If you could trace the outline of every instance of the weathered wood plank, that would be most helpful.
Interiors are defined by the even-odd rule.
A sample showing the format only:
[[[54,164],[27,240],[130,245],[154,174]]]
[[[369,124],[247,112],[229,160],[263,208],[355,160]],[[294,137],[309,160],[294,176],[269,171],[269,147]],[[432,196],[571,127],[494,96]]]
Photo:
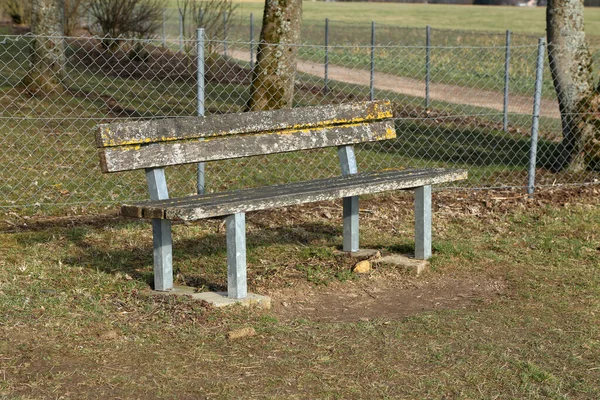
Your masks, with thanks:
[[[235,201],[215,204],[209,207],[201,208],[193,206],[169,208],[165,209],[165,216],[169,219],[194,220],[212,216],[218,216],[233,212],[244,212],[281,207],[291,205],[348,197],[394,190],[411,188],[457,180],[452,174],[414,174],[398,178],[391,176],[387,179],[374,180],[357,180],[353,182],[351,178],[344,186],[335,188],[327,185],[308,191],[290,194],[278,188],[274,192],[262,190],[262,195],[250,201],[245,198],[240,198]]]
[[[304,129],[318,127],[380,120],[392,117],[392,109],[390,101],[376,101],[300,108],[231,114],[213,115],[205,117],[174,118],[134,122],[106,124],[99,125],[96,134],[97,147],[108,147],[194,139],[230,135],[264,132],[271,132],[289,129]]]
[[[361,123],[331,127],[321,127],[308,129],[280,131],[273,133],[234,136],[198,141],[184,141],[160,143],[153,143],[146,145],[126,146],[100,149],[101,167],[103,172],[115,172],[129,170],[220,160],[264,154],[270,154],[375,141],[394,138],[396,134],[391,120],[366,123]]]
[[[123,207],[132,207],[130,216],[135,217],[136,207],[141,207],[147,210],[156,210],[157,215],[166,208],[195,206],[201,203],[203,207],[210,207],[215,205],[233,203],[245,200],[251,201],[262,198],[270,191],[279,193],[284,192],[290,195],[299,194],[315,191],[320,191],[324,187],[334,190],[347,186],[350,179],[353,184],[359,185],[369,182],[376,183],[389,180],[395,176],[402,180],[402,175],[416,179],[434,174],[443,174],[446,169],[410,169],[401,171],[397,170],[364,173],[351,176],[339,176],[331,178],[304,181],[268,187],[250,188],[233,191],[212,193],[203,195],[195,195],[160,201],[149,201],[139,202],[134,205],[127,205]]]
[[[375,173],[371,172],[291,184],[249,189],[233,192],[220,193],[216,195],[199,195],[176,199],[153,202],[146,202],[123,206],[121,211],[123,216],[136,217],[140,214],[144,217],[162,215],[165,219],[178,220],[193,220],[273,208],[318,201],[336,199],[342,197],[349,197],[392,190],[406,189],[441,183],[467,179],[467,172],[463,170],[432,169],[389,171]]]

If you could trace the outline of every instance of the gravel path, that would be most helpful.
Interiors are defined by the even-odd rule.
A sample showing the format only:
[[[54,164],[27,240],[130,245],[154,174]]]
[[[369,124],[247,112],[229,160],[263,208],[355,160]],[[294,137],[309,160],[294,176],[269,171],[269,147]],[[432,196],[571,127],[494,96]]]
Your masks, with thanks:
[[[461,86],[436,83],[430,83],[430,99],[452,103],[487,108],[499,111],[503,111],[503,93]],[[425,85],[424,81],[401,77],[390,74],[375,72],[374,85],[377,90],[383,90],[418,97],[425,97]],[[370,86],[370,77],[367,71],[358,69],[352,69],[334,65],[329,65],[328,79],[357,85]],[[533,96],[509,95],[509,112],[530,115],[533,109]],[[323,64],[300,60],[297,65],[297,71],[323,78],[324,74]],[[557,101],[542,99],[540,116],[555,118],[560,118]],[[233,58],[249,62],[249,53],[244,51],[233,51],[229,53]]]

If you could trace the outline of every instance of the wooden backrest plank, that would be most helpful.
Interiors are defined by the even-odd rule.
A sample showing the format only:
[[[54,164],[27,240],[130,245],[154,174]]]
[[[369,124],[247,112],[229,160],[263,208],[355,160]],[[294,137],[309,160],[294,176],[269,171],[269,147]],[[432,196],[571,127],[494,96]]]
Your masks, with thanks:
[[[395,129],[391,120],[306,129],[296,129],[251,135],[240,135],[228,137],[217,137],[206,140],[190,140],[104,148],[100,152],[102,172],[113,172],[210,161],[222,160],[256,155],[280,153],[301,150],[338,146],[396,138]]]
[[[220,136],[269,132],[293,129],[298,130],[323,126],[342,125],[346,124],[380,120],[392,117],[392,107],[390,101],[375,101],[355,103],[265,111],[231,114],[213,115],[205,117],[172,118],[135,122],[104,124],[98,126],[96,137],[97,146],[101,148],[196,139]]]

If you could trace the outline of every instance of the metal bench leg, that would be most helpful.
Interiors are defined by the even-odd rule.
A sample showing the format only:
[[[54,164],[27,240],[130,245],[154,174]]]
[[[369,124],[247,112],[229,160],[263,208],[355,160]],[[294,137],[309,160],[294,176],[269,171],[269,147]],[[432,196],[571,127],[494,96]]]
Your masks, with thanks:
[[[351,252],[355,252],[359,250],[359,196],[343,198],[343,251]],[[343,175],[355,174],[358,172],[354,149],[352,146],[340,146],[338,149],[338,157],[340,161],[341,170]]]
[[[432,254],[431,243],[431,186],[429,185],[418,187],[415,191],[415,258],[425,260],[430,258]]]
[[[154,270],[154,289],[158,291],[167,291],[173,289],[172,247],[171,224],[170,220],[152,219],[153,237],[153,248]]]
[[[355,252],[359,250],[359,196],[343,198],[343,251],[351,252]]]
[[[152,219],[153,237],[154,280],[154,289],[160,291],[167,291],[173,289],[172,247],[171,221],[159,219]],[[168,192],[164,168],[152,168],[146,170],[146,177],[151,200],[159,200],[168,199]]]
[[[247,297],[246,260],[245,213],[237,213],[226,217],[226,224],[227,253],[228,273],[228,281],[227,292],[229,298],[240,299]]]

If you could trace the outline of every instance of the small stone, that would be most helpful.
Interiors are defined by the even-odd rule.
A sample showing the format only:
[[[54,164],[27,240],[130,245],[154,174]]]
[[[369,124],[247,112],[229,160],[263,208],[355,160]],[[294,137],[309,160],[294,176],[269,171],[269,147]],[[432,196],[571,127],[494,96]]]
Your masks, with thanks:
[[[358,262],[354,267],[353,270],[354,273],[358,273],[361,274],[369,272],[371,269],[371,263],[367,260],[366,260]]]
[[[241,338],[254,336],[256,333],[255,329],[252,327],[246,327],[240,329],[229,331],[227,334],[227,338],[230,340],[240,339]]]
[[[283,307],[288,307],[289,305],[289,303],[285,302],[282,303]]]
[[[100,339],[105,340],[113,340],[118,339],[119,335],[118,334],[115,330],[110,330],[105,332],[100,335]]]

